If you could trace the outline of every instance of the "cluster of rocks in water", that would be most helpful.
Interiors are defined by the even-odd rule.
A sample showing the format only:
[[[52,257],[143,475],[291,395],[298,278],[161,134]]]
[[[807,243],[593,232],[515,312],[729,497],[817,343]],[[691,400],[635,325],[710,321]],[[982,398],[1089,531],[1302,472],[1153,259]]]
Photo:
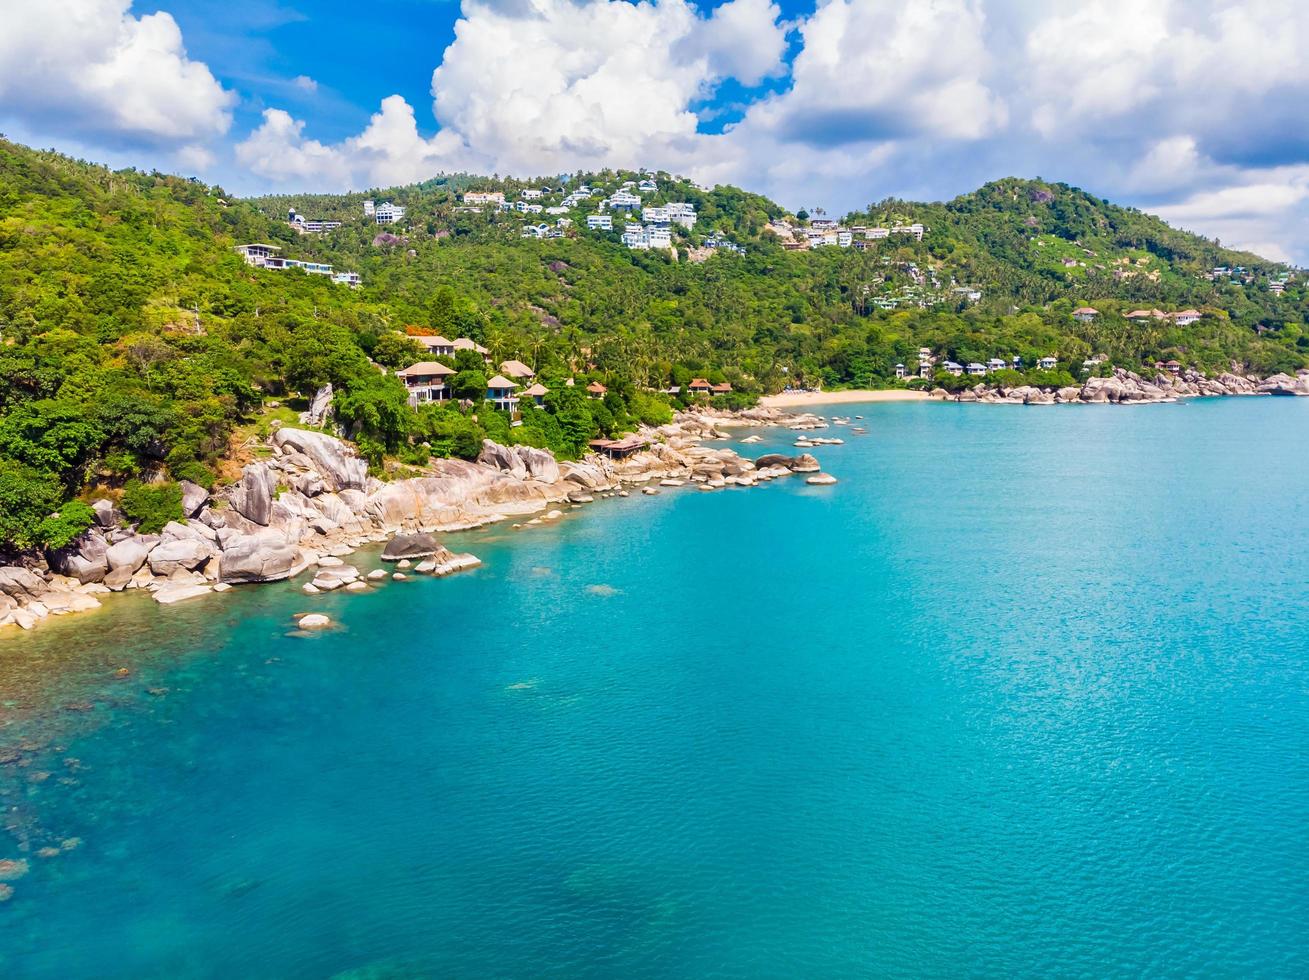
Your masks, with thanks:
[[[816,472],[819,466],[812,456],[745,459],[730,449],[701,446],[704,440],[727,438],[725,426],[792,424],[796,418],[767,408],[740,412],[681,413],[673,423],[639,433],[650,445],[621,460],[591,454],[579,462],[559,461],[546,450],[485,442],[478,460],[436,459],[418,476],[384,482],[368,475],[367,465],[346,442],[321,432],[292,428],[276,429],[269,442],[267,457],[245,465],[240,480],[216,493],[183,481],[183,521],[170,522],[157,534],[140,534],[107,499],[95,502],[96,524],[67,547],[0,570],[0,625],[14,624],[27,629],[49,616],[96,609],[106,593],[147,590],[158,603],[170,604],[245,584],[283,580],[314,570],[305,592],[362,591],[388,577],[379,569],[365,575],[343,559],[369,543],[390,542],[381,557],[398,565],[392,579],[404,579],[407,572],[442,576],[479,564],[476,556],[453,553],[439,544],[431,532],[462,530],[545,510],[554,504],[576,506],[603,496],[627,494],[626,485],[645,484],[647,494],[659,487],[695,484],[706,490],[753,485],[795,472]],[[553,510],[527,523],[560,518],[563,511]]]
[[[1083,385],[1054,389],[1025,386],[1007,388],[982,385],[954,394],[938,388],[930,392],[934,398],[963,402],[1018,404],[1108,403],[1121,404],[1174,401],[1191,397],[1272,395],[1309,396],[1309,374],[1302,373],[1295,378],[1285,374],[1277,374],[1261,380],[1226,372],[1210,378],[1200,371],[1188,369],[1177,374],[1162,372],[1148,378],[1118,367],[1110,377],[1091,377]]]

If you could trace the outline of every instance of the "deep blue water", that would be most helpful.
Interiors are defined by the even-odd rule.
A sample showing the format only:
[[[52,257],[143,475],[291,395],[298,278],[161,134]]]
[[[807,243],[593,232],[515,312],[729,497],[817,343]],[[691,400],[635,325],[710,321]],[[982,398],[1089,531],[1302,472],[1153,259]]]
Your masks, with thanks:
[[[1035,408],[910,404],[853,407],[871,431],[816,453],[841,484],[809,489],[797,478],[754,490],[682,491],[595,503],[549,529],[476,531],[450,541],[485,558],[484,568],[449,579],[389,583],[367,595],[302,597],[292,584],[250,588],[166,610],[137,598],[0,643],[0,748],[24,740],[29,766],[0,766],[0,859],[75,835],[80,848],[33,864],[0,912],[0,975],[7,977],[367,977],[1309,976],[1309,400],[1235,399],[1165,406]],[[307,640],[289,634],[294,610],[326,610],[342,628]],[[772,430],[759,452],[794,438]]]

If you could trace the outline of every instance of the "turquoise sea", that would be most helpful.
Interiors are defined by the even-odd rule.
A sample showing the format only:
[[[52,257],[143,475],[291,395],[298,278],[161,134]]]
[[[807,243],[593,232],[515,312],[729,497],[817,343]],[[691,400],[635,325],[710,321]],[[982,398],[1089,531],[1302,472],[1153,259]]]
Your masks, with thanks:
[[[446,579],[388,583],[370,594],[303,597],[292,584],[252,587],[167,610],[134,596],[0,644],[0,855],[31,862],[0,911],[0,977],[13,978],[1152,976],[1307,977],[1309,963],[1309,400],[1233,399],[1133,408],[892,404],[842,407],[870,430],[815,451],[840,485],[809,489],[798,477],[753,490],[681,491],[596,502],[553,527],[473,531],[449,541],[484,558],[482,569]],[[341,628],[309,639],[293,634],[291,613],[307,608],[329,612]],[[758,452],[790,444],[794,434],[768,429]],[[81,845],[44,859],[36,851],[71,837]]]

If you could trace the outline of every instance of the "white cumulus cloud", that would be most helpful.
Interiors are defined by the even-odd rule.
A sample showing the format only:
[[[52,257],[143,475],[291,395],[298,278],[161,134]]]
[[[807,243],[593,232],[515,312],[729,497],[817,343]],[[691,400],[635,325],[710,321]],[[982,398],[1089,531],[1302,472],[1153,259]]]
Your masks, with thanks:
[[[205,64],[188,59],[180,29],[172,16],[163,11],[136,17],[131,12],[131,0],[44,0],[29,2],[5,2],[0,30],[0,118],[15,120],[40,133],[141,141],[164,146],[184,145],[223,135],[230,126],[233,95],[222,87]]]

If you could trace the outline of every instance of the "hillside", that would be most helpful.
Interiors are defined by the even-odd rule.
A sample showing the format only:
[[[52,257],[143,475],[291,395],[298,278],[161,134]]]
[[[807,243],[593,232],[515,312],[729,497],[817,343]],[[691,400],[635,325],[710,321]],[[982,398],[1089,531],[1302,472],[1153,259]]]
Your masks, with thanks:
[[[271,421],[291,419],[320,385],[335,386],[335,418],[379,469],[420,463],[431,454],[469,454],[488,436],[577,456],[591,438],[666,418],[694,376],[732,385],[731,405],[789,384],[886,385],[927,346],[941,363],[1020,357],[1024,381],[1060,383],[1092,356],[1133,368],[1169,358],[1213,372],[1236,366],[1261,375],[1309,364],[1304,277],[1061,185],[1004,180],[942,205],[886,201],[844,222],[866,229],[847,245],[803,247],[829,233],[764,198],[728,186],[706,191],[672,176],[607,172],[528,182],[458,175],[366,194],[234,199],[221,189],[158,173],[120,172],[0,140],[0,540],[17,547],[59,544],[88,514],[63,504],[94,486],[130,489],[129,501],[146,500],[140,481],[219,480]],[[620,215],[612,232],[586,228],[598,200],[648,179],[641,205],[692,204],[695,228],[671,227],[669,249],[632,250],[623,244]],[[465,412],[447,402],[414,410],[393,371],[429,356],[405,332],[464,337],[489,348],[490,366],[468,351],[448,358],[454,391],[480,405]],[[488,377],[507,358],[524,361],[550,390],[543,412],[524,411],[521,426],[480,404]],[[285,258],[325,263],[362,277],[359,289],[295,269],[251,268],[233,249],[246,243],[269,243]],[[543,209],[537,213],[468,204],[463,195],[494,190]],[[365,198],[407,207],[401,222],[383,227],[362,213]],[[1203,313],[1195,323],[1122,317],[1136,306]],[[342,225],[321,235],[299,231],[286,220],[288,209]],[[873,240],[867,230],[923,224],[922,240],[904,232]],[[1077,322],[1070,311],[1089,302],[1099,312],[1092,322]],[[596,193],[565,207],[563,199],[584,183]],[[603,399],[583,396],[588,381],[608,386]],[[1038,357],[1057,356],[1057,370],[1037,371]],[[938,372],[929,383],[968,384]]]

